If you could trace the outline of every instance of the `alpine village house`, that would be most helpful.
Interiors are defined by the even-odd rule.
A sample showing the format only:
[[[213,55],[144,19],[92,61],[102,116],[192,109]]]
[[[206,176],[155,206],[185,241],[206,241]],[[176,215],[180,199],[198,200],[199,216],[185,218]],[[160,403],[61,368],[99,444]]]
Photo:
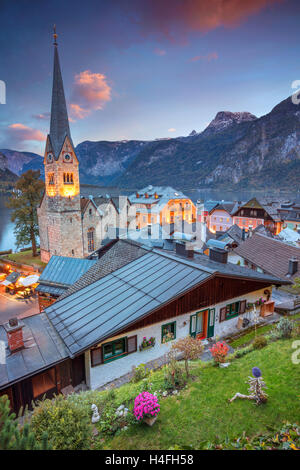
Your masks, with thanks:
[[[173,341],[191,335],[200,340],[225,336],[252,319],[255,312],[248,306],[262,298],[270,304],[269,313],[272,313],[272,287],[290,283],[290,281],[232,264],[227,262],[227,252],[213,247],[208,256],[188,250],[176,244],[177,251],[169,252],[125,239],[116,239],[97,250],[97,260],[82,259],[98,246],[96,227],[106,215],[91,200],[81,203],[79,182],[78,163],[70,133],[56,40],[55,36],[54,51],[54,70],[50,133],[47,138],[44,163],[45,167],[46,190],[38,212],[40,228],[41,257],[44,261],[49,262],[48,276],[41,280],[41,285],[49,284],[52,270],[58,288],[56,301],[43,308],[40,314],[0,326],[0,344],[8,344],[4,352],[5,360],[0,362],[0,393],[9,395],[12,408],[16,411],[45,395],[51,397],[55,393],[69,393],[82,383],[92,390],[101,387],[132,371],[133,366],[165,357]],[[143,337],[154,338],[151,348],[142,349]],[[192,208],[189,209],[191,221],[194,217]],[[62,258],[62,270],[57,263]]]

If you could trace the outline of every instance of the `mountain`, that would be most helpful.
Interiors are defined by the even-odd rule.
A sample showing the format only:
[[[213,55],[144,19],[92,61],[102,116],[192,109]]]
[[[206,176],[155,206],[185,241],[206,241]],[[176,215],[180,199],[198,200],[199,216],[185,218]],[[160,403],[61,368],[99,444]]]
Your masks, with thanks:
[[[123,175],[129,166],[140,153],[143,148],[148,145],[146,141],[126,140],[122,141],[111,142],[105,141],[94,142],[86,141],[76,146],[76,154],[80,162],[80,178],[81,182],[86,183],[108,185]]]
[[[300,189],[300,106],[293,104],[290,96],[273,108],[271,112],[259,118],[248,112],[240,112],[220,111],[203,132],[197,133],[194,129],[188,137],[166,138],[149,141],[130,140],[113,142],[103,141],[94,142],[86,141],[79,144],[75,149],[80,162],[80,179],[82,183],[105,185],[115,185],[126,188],[142,187],[149,184],[160,185],[169,185],[182,189],[205,187],[238,189],[275,187]],[[17,174],[30,168],[43,170],[42,158],[36,154],[3,150],[2,151],[8,158],[9,164],[7,168]]]
[[[0,151],[0,187],[5,186],[7,186],[7,184],[11,184],[14,182],[18,179],[17,175],[12,172],[8,169],[8,160],[6,156]]]
[[[274,107],[267,115],[257,118],[249,113],[236,113],[222,112],[217,114],[215,118],[203,132],[183,138],[173,139],[167,141],[153,142],[144,147],[119,180],[118,185],[128,187],[143,186],[148,184],[163,185],[167,184],[180,188],[197,188],[201,187],[228,188],[265,188],[269,186],[280,188],[291,188],[300,189],[300,107],[292,102],[290,97]]]
[[[222,111],[217,113],[216,117],[214,118],[204,131],[203,134],[207,136],[207,135],[211,135],[217,132],[221,132],[227,128],[234,124],[240,124],[240,123],[252,121],[257,119],[256,116],[248,112],[236,112]]]
[[[12,172],[17,175],[19,175],[24,171],[23,169],[24,165],[28,164],[33,158],[37,158],[41,160],[42,162],[42,160],[41,156],[34,153],[28,152],[22,152],[13,150],[5,149],[0,149],[0,153],[4,154],[7,159],[7,169],[8,169]]]

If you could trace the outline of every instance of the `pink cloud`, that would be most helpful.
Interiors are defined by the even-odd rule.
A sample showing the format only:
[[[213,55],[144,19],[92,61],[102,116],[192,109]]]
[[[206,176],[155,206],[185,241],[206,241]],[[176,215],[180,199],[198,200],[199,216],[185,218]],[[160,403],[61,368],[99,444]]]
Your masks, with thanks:
[[[199,55],[194,57],[190,59],[190,62],[196,62],[200,60],[208,61],[209,62],[213,60],[217,60],[218,58],[218,54],[216,52],[212,52],[206,55]]]
[[[71,117],[75,119],[82,119],[89,115],[91,111],[103,109],[104,105],[111,100],[111,88],[107,81],[106,75],[99,73],[93,73],[87,70],[75,75],[70,109]]]
[[[159,56],[163,56],[166,55],[166,51],[158,48],[156,48],[155,50],[154,48],[154,53]]]
[[[27,141],[36,141],[41,142],[45,141],[46,137],[41,131],[27,126],[20,123],[16,123],[8,126],[7,130],[7,134],[11,137],[16,141],[22,142]]]
[[[138,0],[134,2],[135,12],[133,22],[139,26],[142,36],[145,37],[154,35],[159,39],[166,39],[172,42],[186,42],[185,37],[187,33],[194,32],[206,32],[223,26],[229,28],[239,25],[250,16],[258,13],[262,10],[275,4],[281,3],[286,0],[180,0],[145,0],[142,2]]]
[[[43,113],[32,115],[33,118],[39,120],[49,120],[50,118],[50,112],[47,112]]]

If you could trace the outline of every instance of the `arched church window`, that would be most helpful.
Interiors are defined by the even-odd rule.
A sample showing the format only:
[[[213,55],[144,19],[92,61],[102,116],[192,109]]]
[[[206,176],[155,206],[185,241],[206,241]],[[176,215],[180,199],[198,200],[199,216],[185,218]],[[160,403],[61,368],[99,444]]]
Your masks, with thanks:
[[[64,173],[63,176],[63,180],[64,184],[72,184],[74,183],[73,178],[73,173]]]
[[[87,233],[88,247],[88,251],[91,252],[95,250],[94,245],[94,234],[95,230],[94,228],[90,228]]]
[[[50,185],[54,185],[54,173],[49,173],[48,176],[48,184]]]

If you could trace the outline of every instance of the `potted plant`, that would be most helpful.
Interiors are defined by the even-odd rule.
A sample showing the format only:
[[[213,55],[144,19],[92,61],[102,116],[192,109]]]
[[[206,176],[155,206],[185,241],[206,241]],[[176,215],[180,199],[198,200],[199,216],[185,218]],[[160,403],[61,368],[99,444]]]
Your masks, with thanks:
[[[144,391],[138,395],[135,399],[134,406],[134,415],[138,421],[144,421],[147,425],[152,426],[156,420],[158,414],[160,410],[160,406],[158,402],[158,398],[154,395],[148,392]]]
[[[149,349],[155,346],[155,337],[150,337],[147,341],[146,337],[144,337],[142,342],[139,347],[139,350],[142,351],[146,349]]]

